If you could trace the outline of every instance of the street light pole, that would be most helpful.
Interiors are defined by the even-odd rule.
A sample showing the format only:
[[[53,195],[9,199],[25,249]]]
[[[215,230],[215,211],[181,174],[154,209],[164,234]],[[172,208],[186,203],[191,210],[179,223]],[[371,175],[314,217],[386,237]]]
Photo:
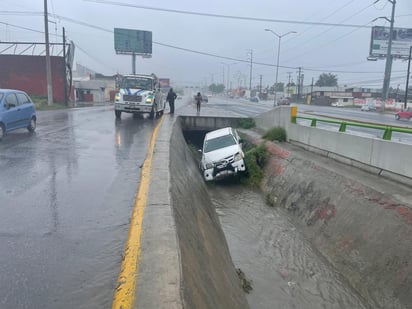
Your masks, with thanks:
[[[279,62],[280,54],[281,42],[281,38],[289,34],[294,33],[298,33],[295,31],[290,31],[284,34],[280,35],[270,29],[265,29],[263,30],[268,31],[275,35],[278,39],[278,49],[277,56],[276,73],[275,80],[274,99],[274,106],[276,106],[277,100],[276,98],[277,94],[276,88],[278,83],[278,78]]]

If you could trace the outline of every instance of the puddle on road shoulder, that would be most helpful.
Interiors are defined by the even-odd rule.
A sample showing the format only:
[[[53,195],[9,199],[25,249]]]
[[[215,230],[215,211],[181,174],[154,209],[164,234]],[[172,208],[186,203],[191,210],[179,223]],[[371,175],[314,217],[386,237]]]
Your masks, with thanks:
[[[288,219],[287,213],[280,209],[267,206],[262,193],[239,185],[218,184],[208,186],[209,192],[218,214],[224,231],[235,267],[241,269],[252,283],[253,290],[246,294],[251,309],[295,308],[314,309],[325,308],[330,309],[369,308],[362,299],[342,278],[316,251],[312,249],[310,244]]]

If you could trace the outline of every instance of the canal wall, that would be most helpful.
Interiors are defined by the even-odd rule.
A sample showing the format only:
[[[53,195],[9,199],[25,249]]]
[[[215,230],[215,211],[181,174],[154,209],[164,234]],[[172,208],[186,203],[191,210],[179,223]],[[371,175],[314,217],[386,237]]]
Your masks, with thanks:
[[[371,304],[372,308],[409,308],[412,301],[412,265],[411,261],[412,251],[412,193],[409,187],[398,184],[355,168],[312,153],[292,145],[267,143],[267,147],[272,154],[266,169],[262,189],[273,205],[287,209],[296,223],[315,247],[356,290]]]
[[[182,130],[182,121],[178,118],[165,116],[159,131],[154,149],[150,186],[144,218],[141,245],[141,253],[136,291],[135,308],[178,309],[185,308],[214,309],[218,308],[237,309],[249,308],[247,301],[229,251],[226,240],[213,204],[210,199],[204,182],[195,159],[184,138]]]
[[[170,188],[172,208],[175,221],[180,253],[182,277],[182,294],[186,308],[249,308],[229,252],[225,237],[213,204],[209,198],[205,183],[199,170],[198,165],[188,147],[184,138],[180,122],[176,121],[172,131],[170,142]]]

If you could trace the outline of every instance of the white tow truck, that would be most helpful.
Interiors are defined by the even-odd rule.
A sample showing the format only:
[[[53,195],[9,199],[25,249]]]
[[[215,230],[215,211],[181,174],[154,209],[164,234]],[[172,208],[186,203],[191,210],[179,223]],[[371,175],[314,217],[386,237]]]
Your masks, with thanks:
[[[164,112],[166,103],[164,97],[164,96],[160,90],[158,79],[154,74],[151,75],[126,75],[122,77],[119,89],[115,96],[115,116],[120,120],[122,112],[128,113],[132,113],[135,115],[149,114],[149,118],[152,119],[156,116],[156,118],[160,117]]]

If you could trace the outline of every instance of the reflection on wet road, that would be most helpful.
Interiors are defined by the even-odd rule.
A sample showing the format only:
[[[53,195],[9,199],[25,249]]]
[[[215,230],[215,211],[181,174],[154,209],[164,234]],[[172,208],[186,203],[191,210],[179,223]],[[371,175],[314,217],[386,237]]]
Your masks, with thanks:
[[[244,272],[247,279],[252,280],[253,289],[247,296],[251,309],[295,308],[314,309],[325,308],[329,309],[367,308],[360,296],[346,284],[343,280],[319,254],[312,249],[309,243],[288,219],[287,213],[280,209],[267,206],[261,193],[241,186],[220,184],[215,186],[208,185],[211,198],[217,209],[235,266]]]
[[[40,308],[45,309],[110,308],[129,225],[129,221],[140,176],[140,166],[144,161],[148,144],[156,121],[145,119],[135,119],[126,114],[121,121],[115,121],[113,107],[89,108],[38,113],[38,127],[34,135],[27,134],[27,130],[19,130],[8,134],[0,144],[0,308]]]

